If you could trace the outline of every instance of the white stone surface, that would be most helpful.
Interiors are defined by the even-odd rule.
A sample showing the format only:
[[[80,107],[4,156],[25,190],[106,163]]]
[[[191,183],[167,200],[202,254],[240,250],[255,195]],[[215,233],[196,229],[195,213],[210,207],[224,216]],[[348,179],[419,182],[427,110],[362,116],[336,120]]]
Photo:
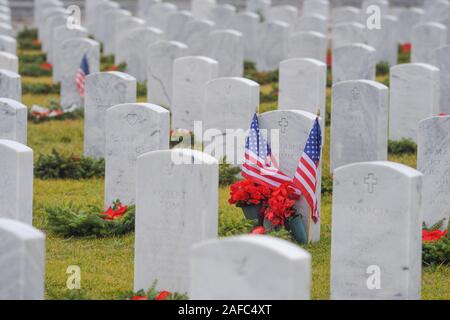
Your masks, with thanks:
[[[191,299],[196,300],[304,300],[310,299],[311,277],[311,257],[309,253],[301,248],[285,240],[267,236],[243,235],[244,236],[229,237],[219,240],[210,240],[194,245],[191,251],[190,265],[191,275],[190,280],[189,295]]]
[[[438,114],[439,110],[439,81],[440,73],[439,69],[431,65],[419,63],[413,63],[411,64],[402,64],[391,68],[390,81],[390,110],[389,119],[390,123],[389,130],[389,138],[392,140],[400,140],[403,138],[408,138],[417,141],[417,135],[418,121]]]
[[[185,32],[187,23],[193,20],[193,14],[187,11],[177,11],[172,13],[167,16],[166,21],[165,31],[167,40],[184,42],[184,36]]]
[[[204,240],[216,238],[218,234],[218,162],[213,158],[198,151],[187,149],[175,149],[177,150],[150,152],[139,157],[137,163],[137,188],[134,289],[149,289],[157,279],[157,289],[185,293],[189,290],[189,268],[190,246]]]
[[[440,95],[439,112],[441,113],[450,114],[450,46],[448,45],[439,48],[433,53],[434,61],[433,65],[440,69]]]
[[[381,17],[381,21],[382,29],[377,29],[367,30],[367,34],[368,44],[369,45],[376,49],[376,59],[377,63],[383,62],[387,62],[391,66],[396,65],[398,60],[398,43],[397,39],[398,25],[398,19],[393,16],[386,15]]]
[[[211,8],[208,14],[208,19],[216,23],[216,29],[224,29],[233,28],[233,22],[235,18],[237,11],[235,6],[228,4],[218,4]]]
[[[100,72],[91,74],[86,77],[85,103],[84,108],[84,155],[88,157],[99,158],[105,158],[105,146],[106,142],[105,129],[105,121],[107,109],[119,104],[132,103],[136,103],[136,79],[128,74],[117,72]]]
[[[0,69],[3,69],[8,70],[15,73],[18,73],[18,59],[16,55],[6,52],[0,52]]]
[[[273,111],[260,114],[259,119],[261,129],[267,130],[268,140],[271,146],[273,154],[277,160],[281,170],[286,174],[293,178],[298,165],[298,162],[305,148],[306,143],[317,116],[307,111],[293,110],[285,110],[281,111]],[[320,240],[320,220],[316,223],[310,221],[310,209],[303,196],[296,205],[297,209],[301,216],[305,226],[310,226],[309,238],[312,242],[316,242]],[[318,203],[318,207],[320,212],[321,184],[318,184],[316,192]],[[318,181],[321,181],[321,171],[322,163],[319,167]],[[321,118],[319,123],[324,123]],[[323,135],[325,130],[322,130]]]
[[[330,2],[327,0],[304,0],[303,3],[302,12],[304,15],[307,14],[319,14],[324,16],[328,18],[330,14]]]
[[[318,60],[325,63],[326,61],[328,41],[327,37],[323,34],[312,31],[307,32],[299,32],[294,34],[289,37],[288,46],[288,51],[287,58],[310,58]]]
[[[3,157],[0,157],[0,205],[2,209],[0,214],[0,218],[6,218],[16,220],[31,225],[32,223],[33,187],[33,152],[29,147],[17,142],[9,140],[0,140],[0,153]]]
[[[138,0],[138,11],[137,13],[138,17],[145,19],[150,14],[149,12],[152,5],[158,3],[163,2],[160,0]]]
[[[298,16],[298,9],[295,7],[291,5],[273,5],[273,6],[266,9],[264,13],[265,19],[268,21],[278,21],[283,22],[293,27],[296,20]]]
[[[107,30],[103,44],[103,50],[105,55],[115,54],[116,46],[115,42],[117,37],[116,36],[117,31],[116,29],[116,25],[120,19],[131,17],[131,12],[125,10],[121,10],[113,9],[115,10],[110,10],[105,14],[104,19],[104,29]]]
[[[331,148],[330,153],[331,157],[330,166],[331,172],[340,167],[351,163],[373,161],[387,161],[389,88],[384,85],[374,81],[366,80],[352,80],[337,83],[333,87],[332,103],[331,142]]]
[[[367,44],[367,31],[364,25],[356,22],[345,23],[340,23],[333,26],[332,31],[332,46],[333,50],[341,46],[356,43],[360,43]]]
[[[16,40],[12,37],[8,36],[0,35],[0,51],[2,51],[7,52],[11,54],[16,55],[16,50],[17,44]]]
[[[91,73],[99,72],[100,66],[100,44],[94,40],[83,38],[74,38],[63,41],[61,52],[61,59],[66,62],[62,65],[61,90],[61,105],[63,109],[67,109],[73,106],[82,107],[84,104],[83,99],[80,95],[77,89],[75,79],[85,53],[87,56],[90,72]]]
[[[0,268],[2,271],[0,275],[0,300],[44,300],[45,276],[45,234],[29,225],[18,222],[13,220],[0,218]]]
[[[431,1],[425,2],[424,10],[425,10],[424,14],[423,21],[436,22],[440,22],[448,18],[449,18],[450,12],[450,5],[449,1],[445,0],[435,0]]]
[[[242,77],[244,70],[244,39],[243,34],[235,30],[228,29],[226,30],[218,30],[211,32],[208,38],[207,48],[207,56],[219,62],[219,77]]]
[[[53,30],[59,26],[64,25],[67,23],[67,15],[64,13],[54,13],[54,14],[50,16],[45,20],[44,21],[44,25],[40,37],[42,44],[42,50],[47,53],[51,48],[51,44],[52,34]]]
[[[334,174],[333,200],[332,211],[333,216],[332,227],[331,276],[331,299],[352,299],[383,300],[420,299],[421,291],[421,225],[422,221],[420,212],[422,183],[422,173],[404,165],[390,162],[367,162],[345,166],[336,170]]]
[[[280,62],[284,60],[287,55],[289,31],[289,25],[283,22],[278,21],[272,22],[269,21],[262,24],[261,34],[256,67],[258,71],[272,71],[277,69]]]
[[[139,103],[128,103],[114,106],[106,111],[106,124],[105,128],[106,132],[105,169],[105,208],[109,207],[115,199],[120,199],[123,204],[136,204],[136,164],[138,156],[151,151],[169,149],[170,113],[162,107],[156,105]]]
[[[216,0],[191,0],[191,10],[194,16],[195,17],[201,19],[205,19],[207,18],[212,7],[216,6]]]
[[[279,76],[279,101],[278,99],[279,110],[300,110],[307,111],[313,114],[317,114],[318,110],[320,110],[321,115],[325,116],[326,112],[325,108],[326,100],[326,88],[327,66],[322,62],[314,59],[304,58],[295,58],[293,59],[285,60],[280,63]]]
[[[115,47],[114,52],[116,53],[115,60],[116,63],[120,63],[123,58],[120,54],[120,50],[122,46],[122,42],[124,37],[135,29],[142,28],[147,26],[145,20],[134,17],[126,17],[118,19],[118,20],[115,26]]]
[[[215,27],[215,23],[209,20],[198,20],[194,19],[196,20],[191,21],[186,24],[186,28],[184,36],[184,42],[188,47],[187,54],[192,56],[199,55],[208,55],[207,45],[209,34],[213,31]]]
[[[412,37],[412,30],[415,25],[420,23],[422,19],[424,12],[423,8],[419,8],[411,7],[413,8],[408,8],[399,13],[399,15],[397,16],[399,23],[397,30],[398,34],[398,39],[401,44],[411,43]]]
[[[244,57],[246,61],[256,62],[258,53],[258,49],[260,32],[261,28],[260,18],[257,13],[249,12],[239,12],[235,17],[233,24],[233,28],[238,31],[242,33],[243,37],[244,47]]]
[[[439,23],[430,22],[416,25],[412,31],[412,40],[411,61],[413,62],[433,64],[434,60],[433,54],[435,49],[436,49],[447,44],[447,28],[443,25]]]
[[[21,78],[19,74],[5,69],[0,69],[0,95],[1,97],[13,99],[20,102],[22,99]]]
[[[373,47],[359,43],[340,46],[334,50],[332,58],[333,60],[332,65],[333,83],[337,83],[342,81],[363,79],[370,80],[375,80],[376,70],[376,51]]]
[[[6,139],[15,141],[25,145],[27,144],[27,107],[18,101],[6,98],[0,98],[0,139]]]
[[[342,7],[337,7],[332,9],[331,16],[331,23],[334,25],[341,23],[356,22],[358,22],[360,18],[361,14],[361,10],[362,9],[351,6],[340,6]]]
[[[178,58],[174,61],[173,78],[173,99],[171,107],[172,120],[173,128],[184,129],[192,131],[194,128],[194,121],[202,121],[204,118],[203,111],[204,105],[206,85],[209,81],[218,78],[219,66],[217,61],[207,57],[196,56]]]
[[[418,147],[417,168],[423,175],[422,214],[424,222],[430,227],[444,219],[446,220],[443,227],[447,226],[450,215],[450,200],[448,196],[450,192],[450,116],[440,116],[438,117],[433,117],[420,121],[418,135]]]
[[[160,41],[150,45],[147,49],[147,96],[148,102],[156,104],[166,108],[170,109],[172,101],[173,62],[178,58],[184,56],[187,51],[187,47],[183,43],[172,41]]]
[[[167,24],[167,19],[169,15],[177,11],[177,7],[175,4],[167,2],[160,2],[162,3],[157,3],[151,6],[149,14],[146,18],[147,23],[149,26],[157,28],[165,31],[165,28]]]
[[[246,11],[263,15],[270,6],[271,6],[272,2],[271,0],[247,0],[246,3]]]
[[[327,35],[328,33],[328,21],[326,17],[322,15],[316,14],[309,14],[307,15],[303,15],[295,21],[295,25],[294,30],[296,32],[302,32],[313,31],[321,33]]]

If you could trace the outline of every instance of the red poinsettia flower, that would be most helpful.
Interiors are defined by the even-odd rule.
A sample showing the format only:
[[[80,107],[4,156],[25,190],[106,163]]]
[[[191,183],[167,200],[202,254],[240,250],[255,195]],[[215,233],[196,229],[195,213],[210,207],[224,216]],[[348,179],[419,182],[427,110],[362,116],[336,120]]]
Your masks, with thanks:
[[[447,114],[443,113],[439,113],[438,117],[439,116],[447,116]]]
[[[107,220],[111,221],[122,217],[126,212],[128,208],[127,206],[123,206],[119,201],[115,201],[117,202],[114,202],[113,206],[108,208],[107,211],[106,211],[101,214],[106,215],[105,220]]]
[[[37,39],[33,39],[35,40],[32,40],[32,44],[35,45],[41,45],[41,41]]]
[[[157,297],[156,296],[155,300],[166,300],[171,294],[170,292],[166,291],[161,291]]]
[[[401,52],[405,54],[409,54],[411,51],[412,46],[411,43],[406,43],[402,45],[401,48]]]
[[[257,234],[262,235],[268,232],[268,230],[267,230],[262,226],[258,226],[253,229],[251,233],[253,234]]]
[[[45,62],[41,64],[40,67],[42,70],[51,71],[52,69],[52,64]]]
[[[109,69],[108,67],[106,71],[118,71],[119,69],[120,68],[116,65],[113,65],[109,67]]]
[[[231,192],[229,202],[231,204],[244,205],[258,205],[262,203],[267,200],[271,193],[271,189],[265,186],[256,183],[250,180],[246,179],[233,184],[230,188]]]
[[[331,50],[328,50],[326,60],[327,65],[329,68],[332,64],[332,55]]]
[[[271,222],[275,226],[283,226],[288,219],[296,214],[295,204],[299,199],[300,197],[289,184],[283,184],[278,188],[273,191],[268,201],[268,206],[264,213],[266,219]]]
[[[133,296],[131,300],[148,300],[147,296]]]
[[[422,240],[425,242],[434,242],[439,240],[446,236],[447,232],[447,230],[444,231],[436,230],[431,231],[427,230],[423,230],[422,233]]]

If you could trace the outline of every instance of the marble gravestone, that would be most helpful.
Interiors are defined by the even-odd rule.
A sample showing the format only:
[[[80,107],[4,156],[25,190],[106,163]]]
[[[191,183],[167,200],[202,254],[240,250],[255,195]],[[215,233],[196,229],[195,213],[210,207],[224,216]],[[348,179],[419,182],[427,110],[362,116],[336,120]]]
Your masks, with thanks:
[[[12,72],[18,73],[18,59],[16,55],[6,52],[0,52],[0,69],[8,70]]]
[[[297,19],[295,23],[294,32],[302,32],[313,31],[326,35],[328,34],[328,20],[324,16],[317,14],[307,14],[309,15],[304,15]]]
[[[439,112],[441,113],[450,114],[450,45],[437,48],[433,54],[434,60],[433,65],[440,69],[440,95]]]
[[[298,10],[296,7],[289,5],[273,5],[265,10],[264,15],[265,19],[268,21],[278,21],[283,22],[287,24],[291,27],[293,27],[296,19],[297,19],[298,15]]]
[[[191,250],[190,265],[190,276],[189,297],[194,300],[309,300],[311,284],[311,256],[307,251],[287,241],[273,237],[253,235],[243,235],[216,240],[211,240],[202,242],[193,246]]]
[[[191,11],[194,17],[200,19],[206,19],[209,15],[210,10],[216,5],[216,0],[191,0]]]
[[[74,39],[65,40],[62,45],[61,52],[61,58],[66,62],[62,65],[61,90],[61,107],[66,110],[75,107],[81,108],[83,105],[83,98],[77,90],[75,79],[84,55],[86,54],[89,66],[90,73],[98,72],[100,67],[100,47],[99,43],[93,40],[84,38],[72,38]]]
[[[332,104],[331,141],[331,147],[330,154],[331,156],[330,167],[331,172],[340,167],[351,163],[371,161],[383,161],[387,160],[388,138],[388,119],[389,89],[384,85],[374,81],[366,80],[352,80],[348,81],[339,82],[333,86]]]
[[[151,151],[169,149],[170,112],[161,107],[153,104],[135,103],[128,103],[114,106],[106,111],[105,130],[106,134],[105,161],[105,208],[109,207],[113,201],[119,199],[123,204],[130,205],[135,204],[136,198],[136,163],[138,156]]]
[[[278,21],[270,22],[271,21],[262,23],[262,27],[256,65],[257,71],[272,71],[277,69],[280,62],[284,60],[287,54],[289,35],[289,25],[283,22]]]
[[[337,83],[342,81],[366,79],[367,80],[375,80],[376,72],[376,51],[373,47],[359,43],[345,45],[335,49],[332,57],[333,61],[332,63],[333,67],[332,71],[333,83]]]
[[[107,109],[119,104],[132,103],[136,103],[136,90],[137,84],[135,78],[127,74],[119,72],[100,72],[91,74],[86,77],[85,101],[84,110],[84,154],[86,157],[101,158],[105,158],[105,145],[106,141],[105,130],[105,119]]]
[[[248,13],[249,12],[255,13],[263,16],[267,9],[271,6],[272,2],[271,0],[247,0],[245,9]]]
[[[132,30],[122,38],[121,46],[119,49],[117,56],[122,58],[122,61],[126,63],[126,72],[131,75],[134,76],[139,83],[144,82],[147,78],[147,59],[148,55],[147,48],[151,45],[156,43],[164,39],[164,34],[161,30],[151,27],[143,27]]]
[[[332,31],[332,46],[333,50],[341,46],[356,43],[360,43],[367,44],[367,31],[364,25],[356,22],[352,22],[350,23],[340,23],[333,26]]]
[[[139,157],[137,163],[137,182],[135,256],[134,289],[149,289],[157,279],[157,290],[168,290],[172,292],[186,293],[189,288],[189,262],[191,245],[209,239],[218,238],[218,177],[219,173],[217,160],[199,151],[188,149],[177,149],[173,150],[149,152]]]
[[[7,98],[0,98],[0,139],[6,139],[15,141],[20,143],[26,145],[27,141],[27,117],[28,111],[27,107],[18,101]]]
[[[21,79],[20,75],[14,72],[8,70],[0,69],[0,96],[5,98],[9,98],[21,102],[22,98],[22,94]]]
[[[194,122],[204,120],[203,112],[204,104],[206,83],[218,77],[219,67],[218,62],[208,57],[195,56],[178,58],[174,61],[173,72],[173,96],[171,108],[172,122],[174,129],[185,129],[190,131],[194,131]]]
[[[318,60],[325,63],[326,62],[328,41],[327,37],[323,34],[312,31],[307,32],[299,32],[294,34],[289,37],[288,45],[288,49],[287,58],[310,58]]]
[[[61,57],[62,43],[66,40],[76,38],[87,38],[88,33],[86,29],[82,27],[76,26],[67,27],[66,24],[58,27],[54,30],[52,34],[52,38],[51,49],[49,48],[47,55],[47,61],[52,63],[53,68],[52,73],[54,83],[61,81],[62,77],[62,69],[65,62]]]
[[[330,14],[330,2],[327,0],[304,0],[303,3],[302,11],[304,15],[307,14],[319,14],[323,16],[328,19],[328,18]]]
[[[207,55],[207,46],[206,44],[208,40],[209,34],[213,31],[215,27],[215,23],[209,20],[196,20],[194,19],[186,24],[185,31],[183,38],[184,39],[183,43],[185,43],[188,47],[187,51],[187,55],[195,56],[198,55]]]
[[[411,64],[402,64],[391,68],[390,81],[390,112],[389,117],[390,121],[389,132],[389,139],[398,141],[404,138],[417,142],[417,129],[419,121],[439,113],[439,81],[440,73],[439,69],[431,65],[419,63],[413,63]]]
[[[45,235],[40,231],[27,224],[8,219],[0,218],[0,268],[2,272],[0,275],[0,300],[44,300],[45,276]]]
[[[96,6],[96,12],[95,16],[94,25],[91,29],[96,39],[101,42],[105,42],[107,32],[109,31],[105,27],[105,21],[106,15],[109,11],[114,10],[120,10],[120,6],[117,2],[106,0],[108,1],[103,1]]]
[[[279,76],[279,98],[278,100],[279,110],[301,110],[316,114],[320,110],[321,115],[325,118],[326,110],[325,111],[326,99],[326,88],[327,66],[322,62],[314,59],[304,58],[296,58],[285,60],[280,63]]]
[[[14,33],[12,27],[9,23],[4,23],[0,22],[0,35],[13,36],[14,36]]]
[[[361,14],[361,10],[362,9],[351,6],[342,6],[334,8],[333,7],[331,14],[331,21],[332,25],[335,25],[340,23],[351,22],[358,22],[360,18]]]
[[[450,192],[450,185],[449,181],[450,173],[450,116],[436,116],[420,121],[418,135],[418,147],[417,168],[423,175],[422,212],[423,219],[427,226],[431,227],[445,218],[442,230],[448,225],[450,214],[450,200],[448,196]]]
[[[6,218],[16,220],[31,225],[32,223],[33,187],[33,151],[28,147],[20,143],[13,141],[0,139],[0,170],[0,205],[2,209],[0,214],[0,218]]]
[[[131,12],[122,9],[118,10],[114,9],[115,10],[109,10],[105,15],[104,29],[109,31],[105,35],[105,39],[103,43],[103,53],[106,55],[115,54],[116,47],[115,43],[116,39],[116,25],[119,20],[124,18],[131,17]]]
[[[433,64],[434,60],[433,54],[435,49],[436,49],[447,44],[447,34],[448,30],[445,26],[439,23],[430,22],[428,23],[419,24],[413,27],[412,34],[412,39],[411,60],[412,62]]]
[[[145,20],[134,17],[125,17],[118,20],[115,26],[114,52],[116,53],[115,59],[115,63],[120,63],[123,58],[117,55],[120,51],[122,44],[123,39],[127,34],[135,29],[147,27]]]
[[[177,41],[184,42],[184,35],[187,23],[193,20],[193,17],[191,13],[187,11],[178,11],[171,13],[167,16],[165,30],[166,35],[166,39],[172,41]]]
[[[183,43],[172,41],[160,41],[150,45],[147,49],[147,88],[148,102],[156,104],[168,109],[170,109],[172,101],[172,90],[173,64],[174,60],[185,55],[187,48]]]
[[[399,26],[397,29],[398,42],[401,44],[411,43],[412,35],[412,30],[415,25],[420,23],[423,17],[424,11],[422,8],[411,7],[413,8],[408,8],[399,13],[397,17],[399,22]]]
[[[401,164],[390,162],[366,162],[344,166],[334,171],[334,178],[332,211],[333,217],[332,225],[331,264],[331,300],[387,300],[420,299],[421,291],[421,233],[422,221],[420,212],[422,184],[422,173]]]
[[[370,5],[371,6],[377,6],[380,10],[381,16],[384,16],[388,14],[390,9],[390,4],[388,0],[364,0],[361,7],[362,7],[362,11],[363,15],[360,19],[365,20],[367,17],[367,11]]]
[[[0,35],[0,51],[2,51],[7,52],[11,54],[16,55],[17,41],[12,37],[8,36]]]
[[[207,56],[216,60],[219,64],[219,77],[239,77],[243,76],[244,70],[244,39],[242,33],[234,30],[217,30],[210,33],[207,44]]]
[[[367,30],[368,45],[376,49],[375,56],[376,54],[376,63],[387,62],[391,66],[395,66],[398,61],[398,43],[397,39],[398,25],[398,19],[395,17],[386,15],[381,17],[381,22],[382,28],[380,29]]]
[[[259,115],[260,129],[267,130],[268,140],[275,158],[277,159],[281,170],[286,174],[293,178],[296,170],[298,166],[298,162],[305,148],[306,143],[317,116],[307,111],[295,110],[276,111],[266,112]],[[310,221],[310,208],[303,197],[296,205],[297,209],[301,216],[305,226],[311,226],[310,233],[308,237],[312,242],[316,242],[320,240],[320,220],[316,223]],[[316,191],[318,202],[318,208],[320,213],[321,184],[319,183]],[[317,181],[321,181],[321,170],[322,164],[320,164]],[[318,119],[320,123],[324,123],[322,119]],[[322,129],[322,134],[324,137],[324,129]]]
[[[68,16],[65,14],[59,13],[51,16],[47,19],[45,20],[42,32],[42,36],[40,36],[40,37],[42,44],[42,50],[46,53],[48,52],[51,47],[51,38],[53,30],[57,27],[65,24],[67,21]]]
[[[450,2],[446,0],[434,0],[432,1],[425,1],[424,10],[425,10],[423,18],[423,21],[438,22],[440,22],[448,18],[449,18],[450,10]]]
[[[221,30],[223,29],[234,28],[233,22],[235,18],[237,10],[235,6],[228,4],[220,4],[211,8],[208,14],[208,18],[216,24],[216,28]]]
[[[244,49],[244,57],[246,61],[256,62],[257,57],[258,53],[259,36],[260,28],[260,18],[257,13],[249,12],[239,12],[235,17],[233,24],[233,28],[238,31],[243,35]]]
[[[137,13],[138,17],[145,19],[145,18],[149,16],[151,6],[157,3],[161,3],[163,1],[161,0],[138,0],[138,11]]]
[[[203,132],[194,132],[195,137],[203,137],[204,148],[204,152],[213,156],[220,161],[225,157],[227,162],[236,165],[242,164],[245,150],[245,141],[253,116],[259,107],[260,97],[260,87],[258,83],[248,79],[247,78],[217,78],[207,83],[205,91],[205,98],[203,108]]]
[[[149,14],[145,19],[147,23],[150,27],[154,27],[165,31],[165,28],[167,24],[167,17],[171,14],[177,11],[177,7],[175,4],[167,2],[161,2],[151,6]]]

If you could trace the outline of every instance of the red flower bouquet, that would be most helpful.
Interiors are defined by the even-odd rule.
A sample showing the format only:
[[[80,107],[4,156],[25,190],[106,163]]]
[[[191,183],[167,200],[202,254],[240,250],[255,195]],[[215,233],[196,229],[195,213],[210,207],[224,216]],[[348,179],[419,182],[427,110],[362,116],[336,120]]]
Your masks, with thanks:
[[[268,200],[268,206],[264,213],[266,221],[267,220],[274,226],[284,226],[287,220],[294,216],[297,212],[295,207],[295,203],[301,198],[294,190],[291,186],[287,184],[283,184],[272,192],[270,197]]]
[[[447,230],[442,231],[440,230],[423,230],[422,233],[422,240],[425,242],[434,242],[440,240],[446,236],[447,232]]]
[[[127,206],[123,206],[119,200],[117,200],[113,203],[112,207],[109,207],[108,210],[102,213],[106,217],[103,219],[111,221],[122,217],[127,211],[128,207]]]
[[[51,71],[53,67],[52,68],[52,64],[45,62],[46,63],[42,63],[40,66],[41,69],[47,71]]]
[[[406,43],[401,46],[401,53],[405,54],[409,54],[411,51],[412,46],[411,43]]]
[[[235,204],[240,207],[247,206],[258,205],[262,204],[267,200],[271,193],[271,189],[265,186],[256,183],[250,180],[246,179],[233,184],[230,188],[231,192],[229,202],[231,204]]]

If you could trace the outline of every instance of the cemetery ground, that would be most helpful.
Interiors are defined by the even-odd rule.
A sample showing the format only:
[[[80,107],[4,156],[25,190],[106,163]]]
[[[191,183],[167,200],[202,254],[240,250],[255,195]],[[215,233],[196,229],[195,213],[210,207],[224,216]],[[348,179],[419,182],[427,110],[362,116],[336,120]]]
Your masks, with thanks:
[[[46,299],[118,299],[122,293],[133,289],[134,234],[116,237],[98,238],[63,238],[53,234],[48,230],[46,209],[50,207],[62,207],[71,204],[82,207],[103,206],[104,182],[103,178],[72,180],[44,180],[36,178],[34,182],[34,215],[33,225],[46,233]],[[68,156],[72,155],[79,156],[83,155],[83,119],[54,120],[37,123],[28,122],[28,144],[34,150],[35,164],[41,155],[51,154],[53,150]],[[304,247],[313,255],[312,299],[329,299],[331,223],[331,206],[332,196],[329,187],[324,187],[325,192],[322,197],[322,226],[320,243]],[[219,237],[250,233],[253,226],[244,217],[240,209],[228,204],[229,186],[221,186],[219,196]],[[424,266],[422,282],[422,299],[450,299],[450,266]],[[59,98],[58,93],[42,94],[26,92],[23,96],[23,103],[29,107],[35,104],[47,106],[50,100]],[[72,265],[80,266],[81,272],[81,290],[67,290],[66,283],[68,276],[66,269]],[[275,82],[262,85],[262,92],[267,98],[262,100],[260,112],[276,109],[276,99],[270,98]],[[323,161],[324,184],[330,185],[329,158],[330,129],[327,125]],[[388,159],[416,168],[416,154],[391,154]],[[22,76],[23,86],[30,84],[43,84],[51,86],[51,77],[47,76],[36,77]],[[41,53],[37,50],[20,50],[19,53],[38,57]],[[327,106],[329,114],[331,90],[327,91]],[[291,240],[285,233],[280,233],[276,235]],[[141,95],[137,100],[145,103],[146,97]],[[377,78],[381,82],[385,82],[387,76]]]

